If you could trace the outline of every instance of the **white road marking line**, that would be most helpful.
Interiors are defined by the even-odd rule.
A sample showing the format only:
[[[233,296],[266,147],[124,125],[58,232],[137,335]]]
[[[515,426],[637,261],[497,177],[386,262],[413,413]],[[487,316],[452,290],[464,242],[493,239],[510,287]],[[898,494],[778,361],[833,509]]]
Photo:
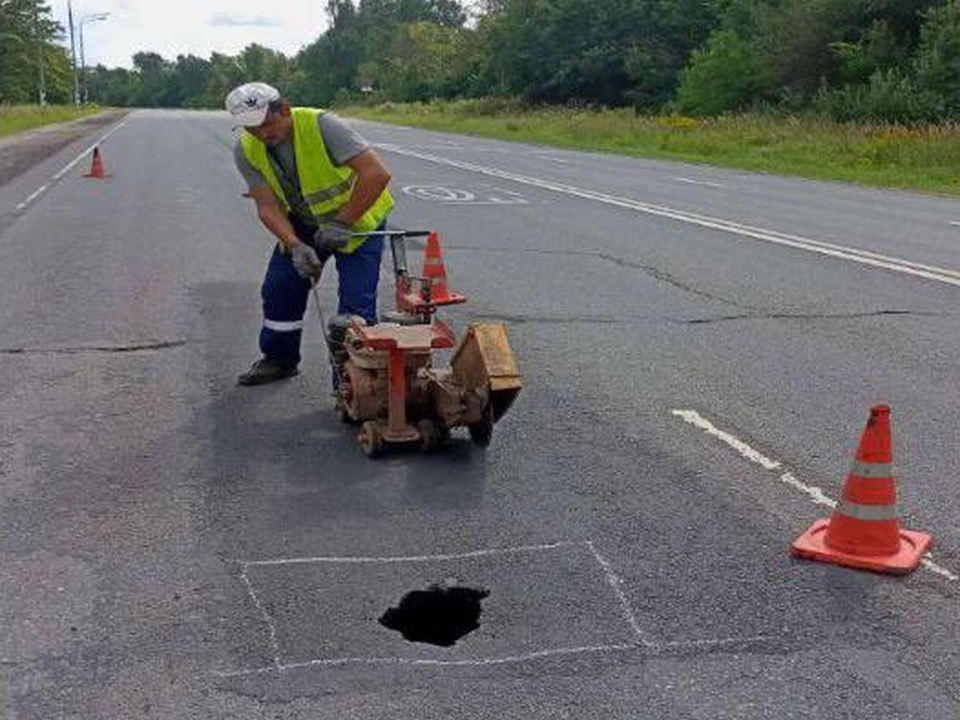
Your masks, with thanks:
[[[44,184],[30,195],[22,202],[18,204],[15,208],[15,210],[19,211],[23,209],[28,205],[36,198],[48,189],[48,184]]]
[[[725,432],[720,430],[694,410],[671,410],[672,414],[681,418],[719,439],[727,444],[749,460],[769,470],[777,469],[781,466],[780,462],[770,459],[744,442]]]
[[[88,155],[96,146],[104,141],[111,135],[129,122],[129,117],[106,133],[95,143],[85,150],[57,173],[50,178],[56,182],[61,179],[65,173],[74,167],[77,163]],[[49,184],[44,184],[30,195],[22,202],[15,206],[15,211],[20,211],[27,207],[30,203],[49,188]]]
[[[949,221],[950,226],[951,225],[960,227],[960,221]]]
[[[130,118],[128,117],[120,123],[100,137],[97,141],[84,150],[51,178],[55,180],[59,180],[79,162],[92,152],[95,147],[102,143],[113,134],[130,122]]]
[[[549,154],[545,154],[541,152],[533,153],[538,156],[542,159],[546,160],[560,164],[569,164],[569,161]]]
[[[380,143],[375,146],[384,150],[434,163],[532,186],[547,190],[692,224],[776,244],[843,259],[960,287],[960,271],[928,265],[890,256],[734,222],[643,202],[529,176],[410,150],[390,143]]]
[[[745,458],[767,470],[777,470],[783,466],[779,461],[772,460],[731,434],[717,428],[708,420],[694,410],[673,409],[671,413],[725,443]],[[826,495],[821,488],[801,482],[790,472],[784,472],[778,476],[781,482],[805,493],[814,503],[835,509],[837,501]],[[934,562],[931,554],[927,553],[921,561],[925,568],[951,581],[960,580],[956,574]]]
[[[674,177],[673,179],[679,182],[695,185],[698,185],[716,188],[722,188],[725,186],[720,183],[709,181],[700,180],[683,177]]]

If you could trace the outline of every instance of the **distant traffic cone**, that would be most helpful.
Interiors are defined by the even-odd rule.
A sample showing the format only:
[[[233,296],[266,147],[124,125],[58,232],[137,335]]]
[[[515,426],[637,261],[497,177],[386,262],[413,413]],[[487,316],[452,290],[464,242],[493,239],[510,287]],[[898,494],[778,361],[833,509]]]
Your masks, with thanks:
[[[432,304],[439,305],[455,304],[465,302],[466,296],[449,292],[445,267],[439,243],[437,232],[430,232],[428,238],[423,261],[422,276],[430,289],[429,299]]]
[[[84,177],[101,179],[111,177],[104,170],[100,154],[99,147],[95,145],[94,149],[91,169],[89,173],[84,175]]]
[[[931,535],[901,529],[896,513],[896,488],[891,469],[892,459],[889,407],[882,405],[873,408],[860,442],[858,450],[844,487],[842,497],[830,519],[816,521],[792,546],[793,554],[803,558],[889,573],[905,574],[915,569],[932,543]]]

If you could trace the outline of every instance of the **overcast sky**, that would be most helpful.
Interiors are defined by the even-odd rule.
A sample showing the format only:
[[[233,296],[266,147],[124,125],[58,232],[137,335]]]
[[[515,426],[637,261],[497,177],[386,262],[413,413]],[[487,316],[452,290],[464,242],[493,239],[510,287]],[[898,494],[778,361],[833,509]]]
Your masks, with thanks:
[[[87,22],[83,29],[86,65],[104,64],[109,67],[132,67],[132,54],[139,51],[154,51],[173,61],[178,54],[193,54],[207,59],[213,51],[234,55],[249,43],[256,43],[291,55],[317,38],[326,24],[323,0],[72,0],[75,29],[82,17],[97,13],[110,12],[109,18],[101,22]],[[67,0],[48,0],[55,17],[67,28]]]

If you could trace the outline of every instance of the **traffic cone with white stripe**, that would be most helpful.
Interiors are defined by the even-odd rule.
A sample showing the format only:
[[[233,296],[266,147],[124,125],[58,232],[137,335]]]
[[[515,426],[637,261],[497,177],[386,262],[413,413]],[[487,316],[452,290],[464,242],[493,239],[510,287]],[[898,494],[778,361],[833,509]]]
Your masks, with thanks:
[[[440,248],[437,232],[430,232],[428,238],[423,261],[422,275],[425,286],[429,287],[429,302],[434,305],[442,305],[459,304],[466,300],[465,296],[455,293],[451,293],[448,288],[446,271]]]
[[[931,535],[902,529],[896,514],[896,489],[892,471],[892,455],[889,406],[882,405],[873,408],[859,444],[858,450],[844,487],[842,497],[830,519],[816,521],[792,546],[792,553],[799,557],[886,573],[905,574],[915,570],[932,543]]]

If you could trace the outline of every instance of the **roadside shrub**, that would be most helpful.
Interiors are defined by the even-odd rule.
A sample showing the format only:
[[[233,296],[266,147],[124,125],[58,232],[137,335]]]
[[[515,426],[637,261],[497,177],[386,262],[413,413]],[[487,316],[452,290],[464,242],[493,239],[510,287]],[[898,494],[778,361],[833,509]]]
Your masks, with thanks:
[[[945,110],[943,99],[936,93],[920,88],[912,78],[899,71],[875,72],[867,84],[847,85],[839,89],[821,88],[814,99],[814,108],[838,121],[868,119],[891,123],[904,123],[909,124],[934,120],[942,116]]]
[[[743,109],[756,100],[763,87],[762,71],[759,61],[748,42],[732,31],[719,31],[712,35],[705,50],[695,51],[687,68],[683,71],[677,97],[680,110],[691,115],[715,115]]]
[[[955,119],[960,118],[960,0],[953,0],[947,4],[932,10],[926,15],[926,21],[921,30],[921,40],[915,63],[917,83],[920,90],[936,94],[942,98],[944,115]]]

